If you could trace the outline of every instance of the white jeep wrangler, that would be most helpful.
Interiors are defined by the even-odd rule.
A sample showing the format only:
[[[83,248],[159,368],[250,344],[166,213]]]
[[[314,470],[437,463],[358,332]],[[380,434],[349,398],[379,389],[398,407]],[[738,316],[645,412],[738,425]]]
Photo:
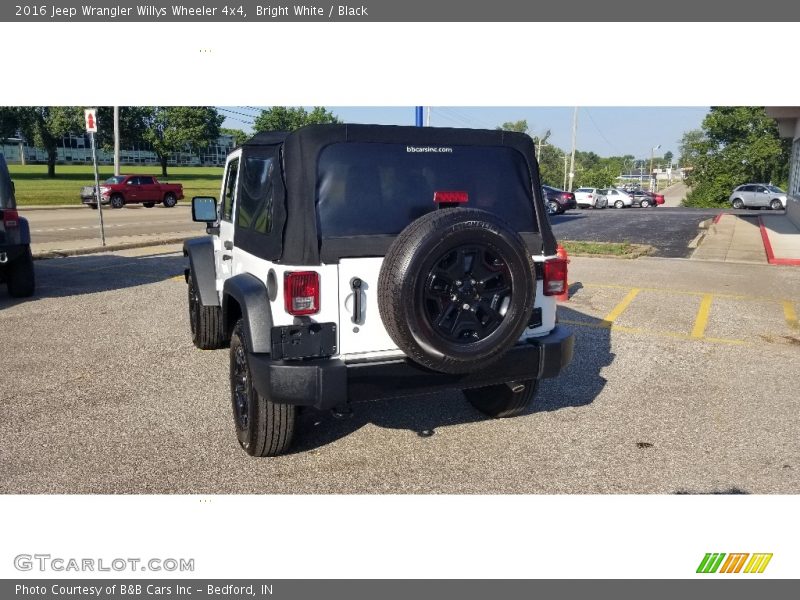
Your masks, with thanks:
[[[304,127],[292,133],[260,133],[227,157],[220,202],[208,197],[193,198],[193,220],[207,223],[208,236],[185,242],[191,335],[196,346],[205,350],[230,345],[230,381],[234,421],[240,445],[252,456],[274,456],[290,449],[298,407],[346,411],[349,400],[406,395],[433,389],[460,388],[475,408],[495,418],[522,414],[534,397],[539,379],[556,376],[572,359],[574,335],[556,323],[556,295],[566,292],[567,262],[556,256],[556,242],[546,216],[532,140],[527,135],[502,131],[362,125],[323,125]]]

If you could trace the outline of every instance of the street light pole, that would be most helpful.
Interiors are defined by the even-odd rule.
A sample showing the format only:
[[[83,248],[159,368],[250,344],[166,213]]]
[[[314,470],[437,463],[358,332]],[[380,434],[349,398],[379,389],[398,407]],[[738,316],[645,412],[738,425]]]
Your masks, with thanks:
[[[113,106],[113,121],[114,143],[114,175],[120,175],[120,147],[119,124],[119,106]]]
[[[568,191],[572,192],[574,177],[575,163],[576,141],[577,129],[578,107],[575,107],[573,116],[572,137],[572,143],[570,167],[569,178],[569,186]]]
[[[567,169],[568,163],[568,156],[565,152],[564,155],[564,179],[562,189],[566,189],[567,183],[567,177],[568,173]]]
[[[651,148],[650,171],[650,192],[656,191],[654,189],[655,177],[653,173],[653,169],[654,153],[656,150],[660,149],[661,145],[660,144],[652,148]]]

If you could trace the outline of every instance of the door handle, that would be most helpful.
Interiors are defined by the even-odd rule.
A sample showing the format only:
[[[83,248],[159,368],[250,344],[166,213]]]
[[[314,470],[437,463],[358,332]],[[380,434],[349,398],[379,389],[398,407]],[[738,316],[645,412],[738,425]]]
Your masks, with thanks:
[[[227,254],[223,254],[222,257],[222,259],[223,261],[232,260],[232,255]]]
[[[351,280],[351,288],[353,292],[353,313],[351,319],[352,322],[357,324],[360,322],[362,307],[361,291],[363,283],[361,279],[356,277]]]
[[[233,249],[233,245],[232,241],[228,240],[226,240],[223,245],[225,250],[231,250]]]

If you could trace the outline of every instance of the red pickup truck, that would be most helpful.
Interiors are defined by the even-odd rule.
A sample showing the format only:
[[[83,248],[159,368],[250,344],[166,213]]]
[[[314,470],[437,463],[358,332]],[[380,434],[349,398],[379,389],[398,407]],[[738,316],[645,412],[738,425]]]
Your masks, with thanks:
[[[100,186],[101,201],[104,205],[110,204],[112,208],[123,208],[126,204],[141,203],[148,209],[160,202],[166,207],[174,207],[180,199],[184,198],[182,184],[162,184],[154,177],[150,175],[120,175],[108,178]],[[94,186],[84,186],[81,191],[81,201],[96,210],[97,204]]]

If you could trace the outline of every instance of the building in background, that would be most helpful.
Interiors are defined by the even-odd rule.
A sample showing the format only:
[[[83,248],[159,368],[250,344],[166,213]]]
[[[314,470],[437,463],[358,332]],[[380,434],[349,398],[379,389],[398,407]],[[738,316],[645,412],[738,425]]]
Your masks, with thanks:
[[[234,136],[222,134],[205,148],[197,150],[188,146],[184,151],[173,153],[168,160],[169,166],[223,166],[227,155],[235,146]],[[92,164],[90,139],[87,135],[66,135],[61,141],[57,150],[57,164]],[[7,162],[20,163],[22,152],[25,164],[47,164],[47,154],[45,150],[32,146],[17,138],[8,138],[0,143],[0,151],[5,155]],[[122,165],[159,165],[158,157],[149,144],[143,143],[136,146],[120,149],[120,160]],[[98,148],[98,163],[113,165],[113,151]]]
[[[766,107],[766,111],[769,116],[776,119],[780,137],[793,139],[790,162],[787,207],[787,214],[794,224],[800,229],[800,107]]]

